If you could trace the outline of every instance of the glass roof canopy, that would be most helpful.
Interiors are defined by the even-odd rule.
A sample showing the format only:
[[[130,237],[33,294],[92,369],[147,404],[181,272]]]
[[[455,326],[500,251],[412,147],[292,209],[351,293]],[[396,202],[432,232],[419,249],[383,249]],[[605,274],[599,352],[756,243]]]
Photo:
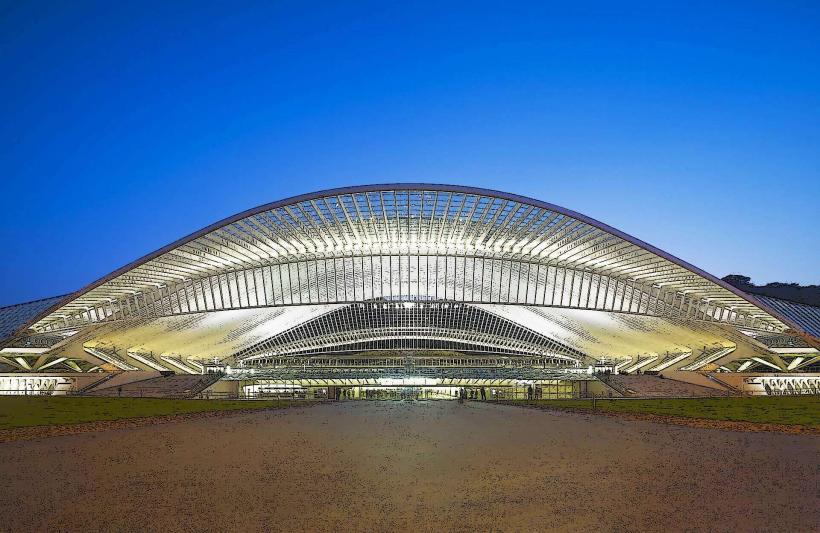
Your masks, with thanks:
[[[747,329],[782,332],[793,326],[788,321],[750,297],[697,268],[600,222],[551,204],[501,192],[457,186],[402,184],[365,186],[324,191],[275,202],[239,214],[196,232],[116,271],[67,297],[26,324],[36,332],[77,330],[96,323],[138,318],[144,319],[224,310],[375,301],[430,301],[520,305],[592,310],[724,323]]]

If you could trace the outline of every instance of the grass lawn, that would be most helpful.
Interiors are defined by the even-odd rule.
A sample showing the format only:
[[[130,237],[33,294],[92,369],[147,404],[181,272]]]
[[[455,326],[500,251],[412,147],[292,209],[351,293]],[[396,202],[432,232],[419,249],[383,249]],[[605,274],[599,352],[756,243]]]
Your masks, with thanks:
[[[769,397],[671,399],[613,400],[605,399],[596,401],[596,409],[616,412],[637,413],[678,416],[716,420],[755,422],[759,423],[796,424],[813,427],[820,427],[820,396],[791,396]],[[529,401],[525,400],[510,403],[547,407],[592,409],[592,400],[541,400]]]
[[[0,429],[17,427],[80,423],[107,420],[227,410],[287,407],[291,405],[305,405],[306,401],[272,400],[196,400],[172,399],[64,397],[57,396],[0,396]]]

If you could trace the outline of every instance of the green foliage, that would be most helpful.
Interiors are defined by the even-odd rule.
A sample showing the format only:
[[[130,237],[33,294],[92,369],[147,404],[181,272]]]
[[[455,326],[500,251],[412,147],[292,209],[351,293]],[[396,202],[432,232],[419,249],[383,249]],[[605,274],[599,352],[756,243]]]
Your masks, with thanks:
[[[258,409],[287,407],[295,404],[304,405],[305,401],[295,402],[284,400],[192,400],[136,398],[105,398],[50,396],[0,396],[0,429],[29,426],[67,424],[180,414],[242,409]]]
[[[724,398],[660,399],[621,400],[615,399],[596,399],[596,409],[618,412],[677,416],[715,420],[755,422],[760,423],[791,424],[820,427],[820,396],[797,396]],[[592,400],[541,400],[517,402],[541,407],[592,409]]]

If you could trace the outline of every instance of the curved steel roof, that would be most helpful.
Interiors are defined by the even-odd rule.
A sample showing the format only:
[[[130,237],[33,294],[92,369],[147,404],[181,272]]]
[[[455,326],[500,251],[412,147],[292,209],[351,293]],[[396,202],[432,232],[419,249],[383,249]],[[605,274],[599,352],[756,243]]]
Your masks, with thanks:
[[[199,278],[268,265],[344,257],[397,255],[401,256],[432,255],[466,256],[554,265],[611,278],[680,293],[682,299],[695,299],[712,309],[710,320],[726,316],[743,317],[742,324],[780,332],[794,325],[752,297],[684,261],[588,216],[543,201],[499,191],[454,185],[405,183],[339,188],[305,194],[262,205],[227,218],[176,241],[117,270],[70,295],[29,322],[26,326],[41,331],[115,318],[117,310],[130,297]]]

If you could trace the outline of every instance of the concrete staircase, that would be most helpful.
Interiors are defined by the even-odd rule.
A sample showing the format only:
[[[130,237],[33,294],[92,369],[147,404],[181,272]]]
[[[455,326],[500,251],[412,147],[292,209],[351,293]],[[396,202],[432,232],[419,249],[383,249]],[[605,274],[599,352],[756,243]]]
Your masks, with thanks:
[[[116,397],[174,398],[192,398],[220,379],[221,374],[179,375],[172,374],[154,377],[117,386],[96,390],[89,391],[86,395],[93,396]]]
[[[716,389],[652,375],[610,375],[601,377],[602,381],[619,392],[625,397],[706,397],[725,396],[726,394]]]

